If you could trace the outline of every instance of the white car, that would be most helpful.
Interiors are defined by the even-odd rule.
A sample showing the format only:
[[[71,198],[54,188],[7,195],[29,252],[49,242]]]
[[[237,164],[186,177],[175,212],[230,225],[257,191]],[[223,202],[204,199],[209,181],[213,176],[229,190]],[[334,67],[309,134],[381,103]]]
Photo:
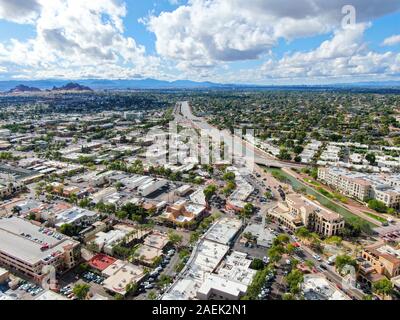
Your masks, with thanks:
[[[314,256],[313,254],[314,259],[318,260],[316,261],[321,261],[322,260],[320,256],[315,254]]]
[[[160,272],[164,269],[160,266],[158,267],[153,271],[155,271]]]

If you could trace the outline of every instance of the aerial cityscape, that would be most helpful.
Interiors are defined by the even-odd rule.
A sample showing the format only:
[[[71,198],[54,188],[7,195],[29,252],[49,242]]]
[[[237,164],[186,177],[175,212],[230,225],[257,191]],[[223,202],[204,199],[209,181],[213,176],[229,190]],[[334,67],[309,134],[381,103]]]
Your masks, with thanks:
[[[235,301],[312,300],[400,300],[400,27],[400,2],[387,0],[313,1],[233,0],[158,0],[150,1],[0,0],[0,300],[103,300],[152,301],[159,306],[152,314],[179,314],[179,309],[161,309],[169,301]],[[245,303],[232,310],[245,313]]]

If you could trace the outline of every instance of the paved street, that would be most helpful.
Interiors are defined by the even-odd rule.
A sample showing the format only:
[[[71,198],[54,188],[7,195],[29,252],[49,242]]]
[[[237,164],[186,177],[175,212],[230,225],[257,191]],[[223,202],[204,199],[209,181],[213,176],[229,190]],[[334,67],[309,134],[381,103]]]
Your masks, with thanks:
[[[231,149],[230,151],[233,156],[237,156],[243,159],[243,155],[249,158],[254,158],[256,162],[265,165],[272,165],[275,167],[304,167],[304,164],[299,164],[280,161],[276,159],[266,152],[258,148],[237,136],[233,136],[228,130],[219,130],[207,123],[207,121],[203,118],[197,117],[193,114],[188,101],[181,101],[181,108],[175,108],[176,120],[188,120],[192,127],[202,130],[208,130],[208,134],[217,140],[222,139],[227,147]],[[251,163],[251,167],[253,167],[255,163]]]

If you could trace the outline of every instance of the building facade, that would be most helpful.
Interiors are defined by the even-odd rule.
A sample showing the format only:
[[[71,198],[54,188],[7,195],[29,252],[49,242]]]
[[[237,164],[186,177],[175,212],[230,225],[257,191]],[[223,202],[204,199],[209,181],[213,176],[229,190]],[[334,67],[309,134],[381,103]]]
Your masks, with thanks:
[[[62,273],[76,266],[80,258],[80,246],[79,242],[58,233],[51,229],[37,226],[26,220],[14,217],[0,219],[0,263],[29,277],[34,281],[39,282],[46,276],[44,267],[49,266],[54,267],[57,273]]]
[[[267,212],[268,216],[293,231],[303,226],[305,226],[311,230],[316,232],[324,237],[328,237],[340,234],[345,225],[345,221],[340,215],[316,205],[316,204],[302,196],[294,194],[289,194],[286,198],[286,202],[282,202]]]

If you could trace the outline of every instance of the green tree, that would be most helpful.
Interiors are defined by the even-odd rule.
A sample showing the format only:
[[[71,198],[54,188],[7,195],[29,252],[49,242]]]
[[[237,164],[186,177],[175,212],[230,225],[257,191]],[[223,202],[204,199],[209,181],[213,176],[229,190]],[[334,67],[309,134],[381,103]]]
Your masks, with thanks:
[[[177,246],[179,246],[183,239],[183,237],[182,236],[177,234],[177,233],[171,231],[171,232],[168,233],[168,238],[172,245]]]
[[[69,197],[69,199],[70,203],[75,204],[77,204],[78,200],[78,198],[76,194],[74,193],[72,193]]]
[[[282,300],[296,300],[295,296],[291,293],[284,293],[282,296]]]
[[[166,286],[172,283],[173,279],[169,276],[164,274],[165,275],[161,275],[157,283],[160,287]]]
[[[342,242],[342,238],[338,236],[332,236],[328,238],[325,241],[326,243],[331,244],[335,244],[336,246],[340,246]]]
[[[290,289],[291,293],[295,294],[298,293],[300,285],[304,280],[304,277],[302,272],[296,269],[294,270],[292,270],[285,278],[286,282],[287,282]]]
[[[264,264],[262,260],[257,258],[253,259],[253,260],[250,265],[250,268],[256,270],[260,270],[264,268]]]
[[[288,254],[292,254],[295,250],[295,246],[293,244],[289,243],[288,243],[286,247],[286,251]]]
[[[285,250],[283,246],[279,245],[273,245],[268,252],[268,256],[270,259],[271,263],[275,263],[281,260],[283,254]]]
[[[378,295],[385,297],[390,296],[392,295],[394,291],[393,287],[393,283],[389,280],[385,278],[374,283],[372,288],[374,293],[375,292]]]
[[[62,224],[60,228],[60,232],[68,236],[74,236],[76,234],[77,230],[77,229],[74,225],[70,224]]]
[[[114,186],[115,186],[116,190],[119,191],[124,187],[124,184],[118,181],[119,182],[116,182]]]
[[[191,233],[189,242],[192,243],[194,243],[198,241],[200,237],[200,234],[198,232],[194,232],[192,233]]]
[[[281,160],[291,160],[292,158],[290,154],[286,148],[281,148],[279,154],[278,153],[278,158]]]
[[[124,300],[124,296],[121,294],[117,293],[114,297],[115,300]]]
[[[335,261],[336,269],[337,269],[339,273],[341,273],[344,267],[347,266],[351,266],[355,268],[356,268],[357,264],[356,260],[355,260],[351,257],[347,255],[340,255],[338,256],[337,256]]]
[[[88,208],[90,205],[90,199],[88,198],[83,198],[85,199],[80,200],[78,204],[80,207],[84,208]]]
[[[126,285],[126,294],[134,294],[138,289],[138,284],[136,283],[130,283]]]
[[[148,295],[148,299],[151,300],[155,300],[157,297],[157,295],[155,291],[150,291]]]
[[[223,180],[228,181],[226,182],[231,181],[233,181],[231,182],[235,181],[235,173],[233,172],[226,172],[223,176]]]
[[[117,211],[115,215],[116,215],[117,218],[123,220],[128,218],[128,213],[126,211],[120,210],[118,211]]]
[[[374,153],[368,153],[365,157],[365,159],[371,164],[369,165],[374,165],[376,161],[376,157]]]
[[[297,229],[295,233],[297,237],[305,239],[308,238],[310,238],[311,234],[309,230],[305,227],[299,227],[301,228]]]
[[[215,195],[217,190],[217,186],[213,184],[211,184],[204,188],[204,192],[203,190],[207,203],[210,200],[213,195]]]
[[[266,191],[264,194],[265,198],[269,199],[273,199],[274,197],[272,192],[270,191]]]
[[[368,201],[368,207],[378,212],[383,213],[387,212],[388,209],[386,205],[381,201],[374,199],[372,199]]]
[[[246,219],[250,218],[253,213],[254,210],[254,206],[250,203],[246,203],[243,208],[240,212],[239,214],[241,218],[245,221]]]
[[[288,235],[284,234],[280,234],[274,239],[273,244],[276,245],[286,244],[290,242],[290,239]]]
[[[73,294],[78,298],[76,299],[82,300],[86,299],[87,296],[90,290],[90,286],[87,284],[76,284],[73,289]]]

